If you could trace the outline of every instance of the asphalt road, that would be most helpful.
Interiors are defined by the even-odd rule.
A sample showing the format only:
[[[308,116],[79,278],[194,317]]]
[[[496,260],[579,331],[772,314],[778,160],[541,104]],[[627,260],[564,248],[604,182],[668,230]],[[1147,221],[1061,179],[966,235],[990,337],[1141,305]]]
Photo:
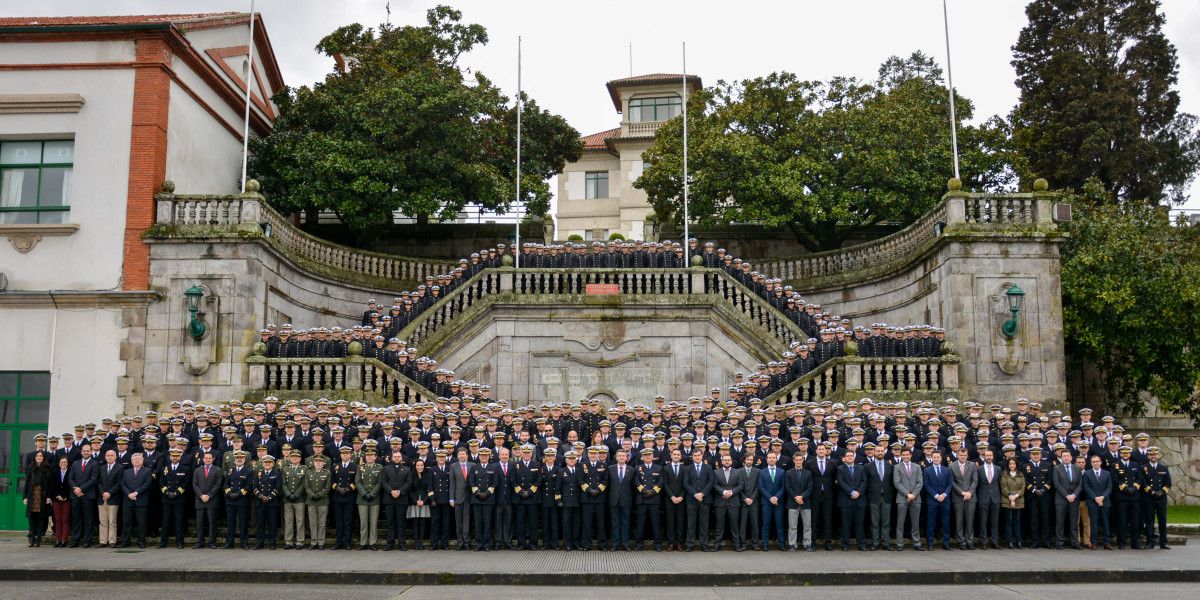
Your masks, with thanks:
[[[1077,600],[1083,598],[1143,597],[1158,600],[1195,600],[1197,592],[1195,583],[1159,584],[1032,585],[938,586],[935,591],[919,586],[868,586],[801,588],[775,587],[760,588],[738,587],[673,587],[603,588],[587,587],[425,586],[402,587],[315,585],[291,586],[282,589],[272,585],[212,583],[200,591],[192,584],[99,584],[84,582],[5,582],[0,585],[0,600],[38,598],[65,600],[119,597],[123,600],[150,600],[204,598],[286,598],[290,600],[328,600],[332,598],[348,598],[354,600],[441,600],[463,598],[490,600],[544,598],[569,598],[573,600],[641,600],[741,600],[747,598],[819,598],[823,600],[859,600],[863,598],[886,598],[890,600],[926,600],[930,598],[1015,599]]]

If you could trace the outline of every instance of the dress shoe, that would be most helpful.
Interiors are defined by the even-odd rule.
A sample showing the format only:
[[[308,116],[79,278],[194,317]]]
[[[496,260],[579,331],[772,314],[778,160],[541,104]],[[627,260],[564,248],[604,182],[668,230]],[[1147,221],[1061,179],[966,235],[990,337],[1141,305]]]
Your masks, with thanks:
[[[146,543],[144,542],[138,542],[137,546],[138,546],[139,549],[145,549],[146,547]]]
[[[805,552],[814,552],[814,550],[813,546],[809,545],[810,546],[805,546],[804,549]]]
[[[1165,543],[1162,544],[1158,547],[1163,550],[1167,550],[1172,549]]]
[[[1106,550],[1113,550],[1113,548],[1111,544],[1104,544],[1103,547]]]
[[[918,543],[919,544],[914,544],[914,547],[913,547],[915,551],[925,551],[927,548],[923,546]]]
[[[951,550],[950,543],[948,542],[943,542],[942,547],[943,550],[947,550],[947,551]]]

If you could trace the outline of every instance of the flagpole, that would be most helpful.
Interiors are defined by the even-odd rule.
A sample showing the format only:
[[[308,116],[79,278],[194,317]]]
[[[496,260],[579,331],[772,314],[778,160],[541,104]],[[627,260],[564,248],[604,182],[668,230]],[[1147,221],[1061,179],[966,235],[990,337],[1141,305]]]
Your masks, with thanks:
[[[521,36],[518,36],[517,77],[517,111],[516,122],[517,126],[516,143],[516,196],[515,200],[516,216],[516,226],[514,248],[515,259],[514,264],[515,268],[520,268],[520,227],[521,213],[520,208],[521,194],[521,119],[522,107],[521,84]]]
[[[245,75],[245,105],[243,139],[243,149],[241,179],[241,190],[244,194],[246,190],[248,153],[249,121],[250,117],[250,83],[254,73],[253,66],[254,55],[255,7],[255,0],[251,0],[250,15],[250,32],[248,44],[248,60]]]
[[[682,82],[683,86],[682,93],[683,129],[683,182],[684,228],[683,245],[685,249],[685,268],[690,266],[690,252],[688,248],[689,234],[689,211],[688,150],[688,120],[687,116],[688,94],[686,59],[686,42],[682,42],[682,61],[683,71]]]
[[[948,15],[947,0],[943,0],[943,10],[946,50],[947,72],[947,86],[949,91],[953,162],[954,176],[956,179],[960,179],[959,166],[959,161],[957,139],[957,126],[955,102],[955,96],[953,84],[951,62],[949,30],[948,25]]]

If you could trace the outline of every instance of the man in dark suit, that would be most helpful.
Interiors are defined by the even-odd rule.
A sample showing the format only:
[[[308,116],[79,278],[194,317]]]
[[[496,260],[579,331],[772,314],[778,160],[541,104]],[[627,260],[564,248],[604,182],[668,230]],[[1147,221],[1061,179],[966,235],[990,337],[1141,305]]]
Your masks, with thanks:
[[[816,456],[809,459],[805,466],[813,476],[812,509],[812,518],[814,525],[814,545],[822,533],[825,541],[824,547],[827,551],[832,549],[833,528],[832,523],[832,509],[834,500],[835,486],[834,482],[837,466],[828,456],[830,446],[825,443],[817,443],[815,450]],[[820,534],[815,530],[820,525]]]
[[[663,468],[654,463],[655,450],[651,448],[641,449],[642,464],[636,466],[633,485],[635,493],[634,504],[637,510],[637,523],[635,541],[635,548],[639,551],[643,549],[647,520],[651,523],[655,551],[661,551],[662,534],[659,512],[663,504],[660,494],[663,489]]]
[[[668,549],[680,550],[684,541],[686,520],[686,507],[685,503],[686,493],[683,480],[686,467],[682,461],[682,451],[676,448],[670,451],[670,460],[663,468],[663,502],[665,517],[666,538]]]
[[[148,512],[153,473],[144,463],[145,459],[142,453],[134,453],[131,457],[131,466],[122,473],[121,493],[122,497],[122,512],[123,516],[120,540],[116,547],[128,547],[132,528],[137,523],[138,548],[145,548]]]
[[[610,543],[610,550],[630,550],[630,538],[632,514],[634,502],[634,486],[635,472],[628,463],[628,454],[623,448],[616,452],[616,464],[608,469],[609,480],[608,485],[608,503],[611,526]]]
[[[97,494],[99,518],[99,547],[115,546],[117,542],[119,508],[122,504],[120,490],[122,475],[123,465],[117,461],[117,451],[111,450],[103,451],[104,463],[100,468],[100,473],[97,488]]]
[[[712,551],[708,544],[708,526],[709,514],[712,503],[713,473],[711,467],[704,462],[704,450],[696,447],[692,453],[692,462],[683,469],[683,481],[686,497],[687,535],[685,550],[690,552],[698,543],[702,551]]]
[[[743,484],[741,502],[740,528],[742,533],[743,544],[752,548],[756,548],[761,531],[761,503],[758,482],[760,474],[760,469],[754,465],[755,452],[748,442],[746,456],[744,457],[741,469],[743,473]]]
[[[1101,543],[1106,550],[1112,550],[1109,524],[1110,502],[1113,486],[1113,478],[1110,472],[1102,468],[1103,459],[1098,455],[1092,455],[1090,459],[1092,468],[1084,473],[1082,479],[1083,496],[1086,500],[1091,524],[1091,537],[1090,542],[1094,551]]]
[[[735,551],[743,552],[744,548],[740,525],[741,496],[744,485],[744,474],[742,470],[733,468],[733,460],[731,454],[723,454],[721,460],[721,468],[714,473],[713,502],[713,508],[716,513],[716,532],[714,544],[714,548],[720,549],[723,541],[726,528],[730,529],[730,537]]]
[[[864,524],[866,507],[867,475],[863,466],[855,465],[855,453],[847,452],[843,455],[843,463],[837,470],[836,482],[838,489],[837,504],[842,516],[842,551],[849,550],[850,531],[853,527],[855,533],[857,546],[860,551],[866,551]]]
[[[931,550],[934,544],[936,528],[940,525],[942,532],[942,547],[945,551],[950,549],[950,518],[951,496],[953,481],[948,468],[942,464],[942,453],[938,450],[934,450],[930,456],[930,465],[925,468],[923,474],[923,486],[926,496],[926,540],[927,548]]]
[[[784,470],[778,466],[778,454],[772,450],[766,454],[767,466],[760,470],[758,484],[762,514],[759,547],[759,551],[766,551],[769,546],[771,531],[774,529],[778,546],[782,551],[787,549],[785,510],[787,502],[785,497],[786,487]]]
[[[1079,502],[1082,491],[1082,475],[1073,464],[1074,460],[1068,449],[1060,452],[1061,463],[1054,467],[1052,478],[1053,482],[1056,523],[1056,548],[1061,550],[1066,542],[1076,549],[1080,548],[1077,538],[1077,523],[1079,519]]]
[[[873,454],[865,467],[867,472],[867,500],[870,523],[870,546],[873,551],[881,547],[887,550],[892,550],[891,533],[891,511],[895,501],[894,464],[886,458],[886,437],[883,442],[873,448]]]
[[[471,498],[469,482],[470,476],[476,465],[470,460],[468,450],[465,446],[457,450],[457,461],[450,465],[450,504],[454,511],[455,523],[455,535],[459,551],[467,550],[470,546],[471,531],[470,527],[471,513]]]
[[[72,462],[68,470],[68,484],[71,494],[71,530],[70,547],[77,547],[81,545],[86,548],[91,548],[92,531],[95,525],[94,516],[100,472],[100,461],[93,457],[90,444],[83,444],[79,449],[79,459]]]
[[[387,523],[386,542],[385,550],[392,550],[399,545],[399,550],[406,550],[405,526],[410,492],[413,484],[412,471],[404,461],[401,450],[392,451],[391,460],[383,467],[380,478],[381,492],[381,503]]]
[[[785,478],[785,491],[787,498],[788,526],[787,543],[789,551],[795,551],[800,547],[809,552],[813,551],[812,542],[812,503],[813,475],[806,467],[805,462],[806,456],[804,451],[798,450],[794,457],[794,467],[787,472]]]
[[[222,492],[223,478],[223,473],[219,467],[214,464],[216,454],[212,452],[202,454],[202,463],[193,471],[191,485],[195,499],[197,541],[195,547],[199,549],[204,547],[215,548],[216,540],[216,518]]]
[[[955,530],[960,549],[965,550],[973,549],[974,543],[974,532],[975,510],[977,505],[978,465],[969,460],[969,450],[965,447],[959,447],[957,451],[957,460],[951,463],[952,487],[952,505],[954,509]]]
[[[179,447],[169,450],[169,461],[158,476],[158,482],[162,499],[162,524],[159,548],[166,547],[170,538],[174,534],[177,548],[183,548],[185,529],[185,520],[184,507],[186,490],[191,484],[191,474],[187,467],[180,462],[184,451]]]
[[[994,462],[994,451],[990,449],[985,449],[981,451],[984,462],[978,469],[977,510],[979,517],[979,529],[980,545],[988,544],[994,549],[999,549],[999,520],[1001,497],[1000,487],[1001,469]]]

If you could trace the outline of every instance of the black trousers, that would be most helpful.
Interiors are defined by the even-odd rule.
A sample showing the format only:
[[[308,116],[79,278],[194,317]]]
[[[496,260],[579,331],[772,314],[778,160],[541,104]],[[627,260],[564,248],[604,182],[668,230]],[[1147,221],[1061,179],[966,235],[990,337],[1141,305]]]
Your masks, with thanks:
[[[217,510],[214,502],[210,502],[213,506],[196,509],[196,535],[198,544],[208,544],[215,543],[217,528],[216,522]]]
[[[1158,543],[1161,547],[1167,545],[1167,498],[1165,495],[1160,498],[1149,496],[1144,497],[1142,503],[1142,521],[1149,546]],[[1155,524],[1156,518],[1158,524],[1156,537]]]
[[[514,505],[515,534],[517,542],[520,547],[525,548],[531,545],[536,545],[538,525],[538,517],[537,519],[538,506],[530,503]]]
[[[865,510],[866,506],[856,505],[840,507],[842,517],[841,522],[842,527],[841,538],[843,547],[849,547],[851,529],[853,529],[856,538],[856,542],[859,547],[865,546],[865,533],[864,528]]]
[[[1079,514],[1079,502],[1069,502],[1056,499],[1055,504],[1056,532],[1056,545],[1078,545],[1077,531]]]
[[[1052,509],[1051,498],[1047,495],[1028,494],[1026,501],[1026,514],[1029,520],[1030,540],[1031,545],[1040,545],[1048,547],[1052,545],[1051,538],[1050,517]]]
[[[96,523],[96,498],[82,498],[71,496],[71,544],[90,543],[92,538],[92,533]]]
[[[541,506],[542,518],[543,548],[550,550],[558,549],[560,537],[560,508],[556,506],[546,506]],[[536,544],[536,539],[531,539],[531,544]]]
[[[476,502],[471,505],[473,515],[472,516],[475,531],[475,542],[479,547],[490,548],[493,540],[494,514],[495,505],[489,504],[483,504]]]
[[[686,507],[687,526],[686,543],[689,548],[697,544],[703,547],[707,546],[708,540],[708,525],[711,508],[711,504],[690,502],[685,501]]]
[[[257,538],[257,545],[262,546],[267,542],[273,547],[277,544],[278,532],[280,516],[280,506],[273,504],[267,504],[259,503],[256,510]]]
[[[408,506],[397,502],[383,505],[384,515],[387,522],[386,542],[390,547],[398,542],[402,548],[406,542],[406,515]]]
[[[226,545],[232,547],[236,531],[240,544],[245,547],[248,542],[248,507],[243,504],[233,505],[227,504],[226,508],[227,522],[227,530]]]
[[[611,506],[610,509],[610,516],[611,530],[610,539],[612,547],[623,546],[628,546],[630,542],[632,513],[632,507]]]
[[[1114,536],[1116,543],[1120,546],[1130,545],[1139,548],[1141,535],[1140,520],[1140,506],[1136,500],[1118,500],[1115,504],[1115,529]]]
[[[665,523],[666,529],[665,536],[669,544],[676,545],[681,545],[684,541],[686,533],[686,525],[687,521],[686,512],[686,501],[676,504],[671,501],[669,497],[664,502]]]
[[[719,548],[724,539],[726,527],[729,529],[729,536],[732,542],[735,547],[741,546],[743,542],[740,525],[740,512],[738,504],[735,500],[730,500],[726,505],[719,507],[713,506],[716,513],[716,528],[714,545]]]
[[[581,544],[586,549],[590,549],[594,540],[601,545],[605,544],[604,510],[605,508],[603,504],[593,503],[583,504],[581,508],[582,516],[582,523]]]
[[[660,546],[662,539],[660,512],[660,505],[656,503],[645,503],[637,506],[637,524],[635,542],[639,545],[643,543],[646,538],[646,528],[647,520],[651,525],[653,539],[655,546]]]
[[[185,519],[183,502],[174,502],[162,504],[162,526],[160,542],[165,545],[174,533],[177,544],[183,544],[185,532]]]
[[[136,506],[131,502],[124,502],[121,511],[125,516],[122,522],[120,537],[120,542],[124,544],[128,543],[134,526],[136,525],[137,542],[143,546],[146,542],[146,535],[148,522],[149,506]]]
[[[832,517],[833,501],[829,498],[814,495],[812,498],[812,515],[813,539],[814,545],[822,536],[827,544],[832,543],[833,535],[833,524]]]
[[[740,521],[739,526],[741,530],[744,543],[754,543],[758,541],[761,524],[761,508],[758,501],[746,506],[743,502],[740,508]]]
[[[581,507],[561,507],[562,519],[562,534],[563,544],[566,549],[580,549],[584,546],[578,536],[580,525]]]
[[[451,526],[454,520],[453,509],[449,504],[435,504],[430,507],[431,516],[430,527],[431,546],[435,549],[441,548],[443,549],[448,548]]]
[[[334,516],[335,534],[335,547],[351,547],[353,536],[353,525],[356,506],[354,502],[337,501],[331,504],[331,508]]]

